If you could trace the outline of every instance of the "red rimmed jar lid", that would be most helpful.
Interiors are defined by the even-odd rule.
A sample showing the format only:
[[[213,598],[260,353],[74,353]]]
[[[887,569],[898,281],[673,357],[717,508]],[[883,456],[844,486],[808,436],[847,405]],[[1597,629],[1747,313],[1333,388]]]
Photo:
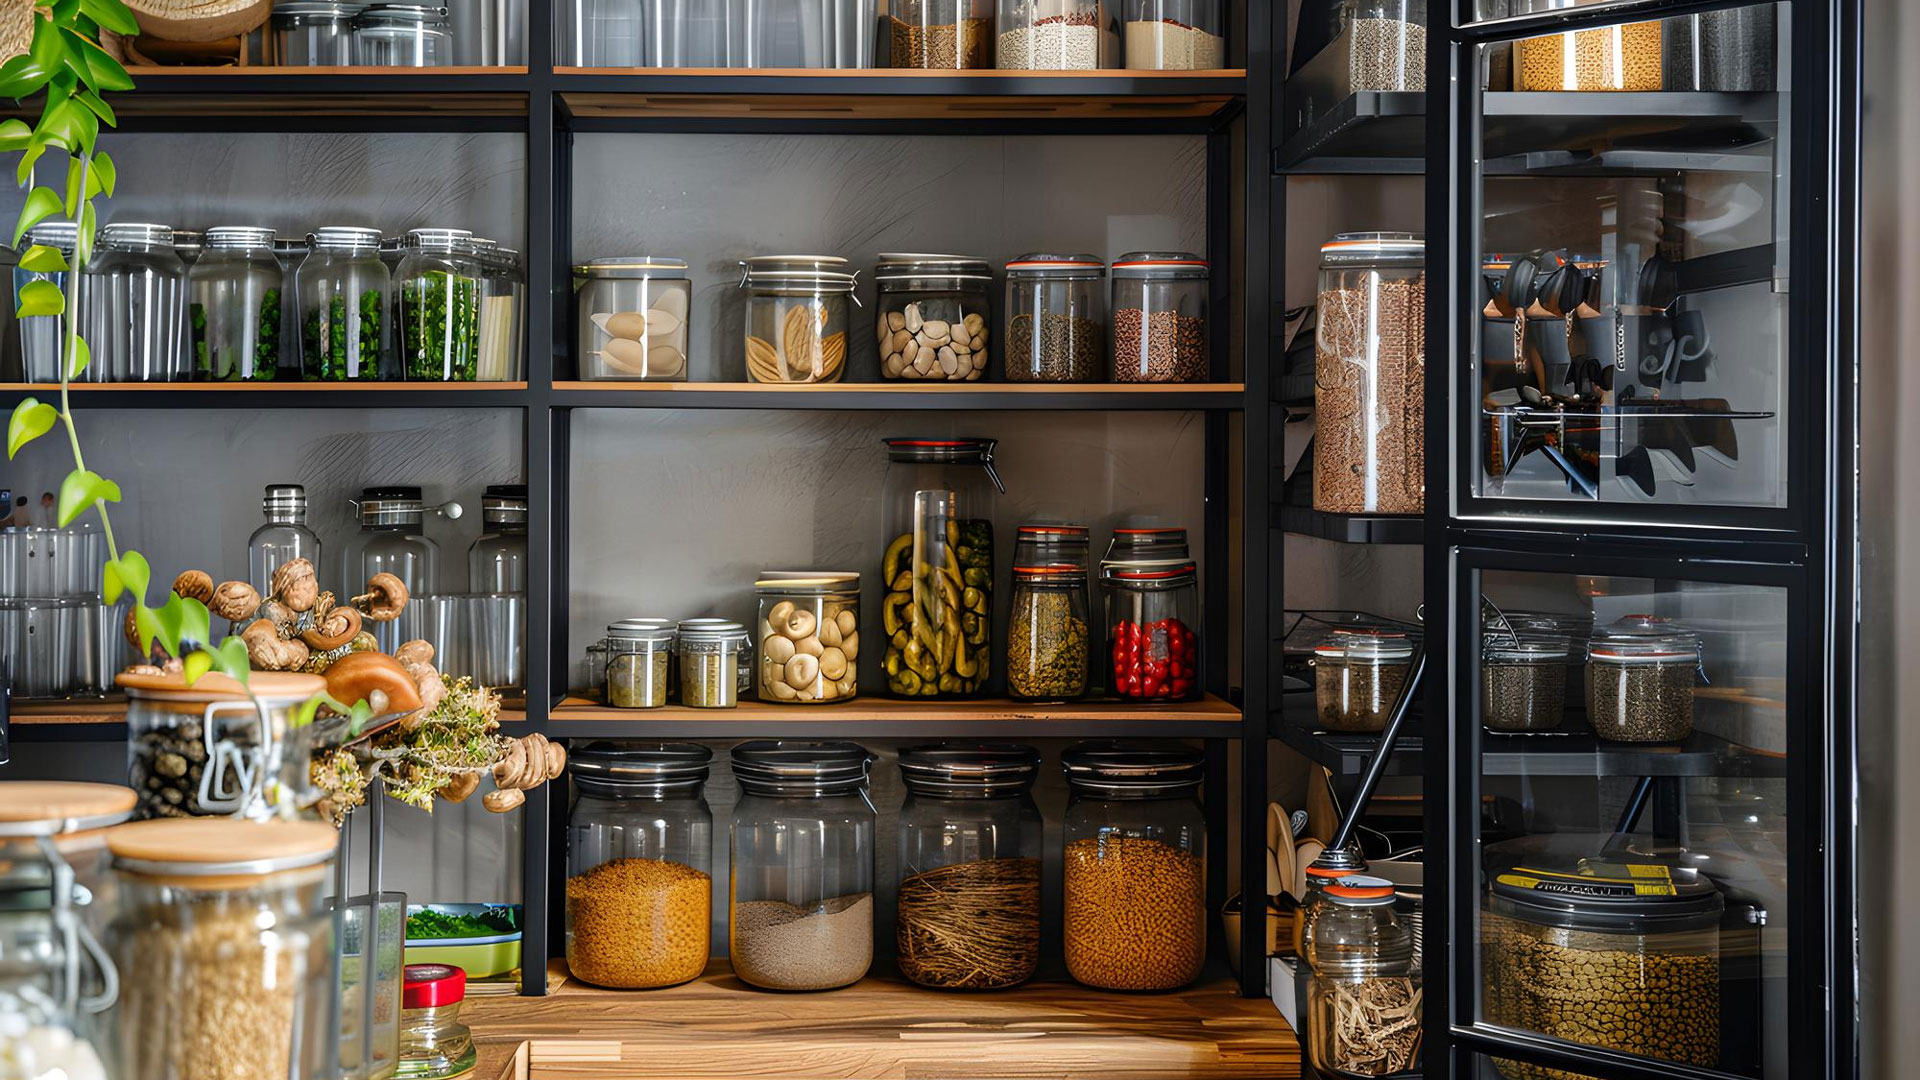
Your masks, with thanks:
[[[465,971],[457,966],[441,964],[411,964],[404,967],[403,1008],[409,1010],[437,1007],[459,1003],[464,1000],[467,978]]]
[[[1325,894],[1336,903],[1358,906],[1370,906],[1392,904],[1395,894],[1395,889],[1391,882],[1381,878],[1361,875],[1350,875],[1323,887]]]

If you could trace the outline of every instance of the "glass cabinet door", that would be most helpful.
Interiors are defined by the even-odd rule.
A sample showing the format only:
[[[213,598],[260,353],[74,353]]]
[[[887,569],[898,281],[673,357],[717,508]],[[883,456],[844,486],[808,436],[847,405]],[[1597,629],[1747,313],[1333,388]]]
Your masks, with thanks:
[[[1785,34],[1788,5],[1763,5],[1595,25],[1479,45],[1478,146],[1471,261],[1461,266],[1474,375],[1460,386],[1467,516],[1584,515],[1594,505],[1674,507],[1651,515],[1665,521],[1736,520],[1763,526],[1788,506],[1795,380],[1812,378],[1818,356],[1791,356],[1787,236],[1795,208],[1788,141]],[[1513,15],[1581,5],[1574,0],[1510,0]]]
[[[1478,620],[1469,606],[1454,625],[1466,676],[1456,687],[1470,782],[1477,787],[1476,846],[1455,870],[1455,887],[1476,898],[1454,962],[1470,968],[1477,998],[1457,1010],[1494,1038],[1538,1039],[1597,1058],[1604,1052],[1764,1080],[1787,1077],[1789,873],[1787,769],[1792,692],[1788,686],[1792,570],[1715,581],[1498,569],[1499,559],[1480,557],[1460,573],[1461,596],[1479,597]],[[1559,1067],[1495,1057],[1484,1075],[1514,1080],[1560,1080],[1575,1075]]]

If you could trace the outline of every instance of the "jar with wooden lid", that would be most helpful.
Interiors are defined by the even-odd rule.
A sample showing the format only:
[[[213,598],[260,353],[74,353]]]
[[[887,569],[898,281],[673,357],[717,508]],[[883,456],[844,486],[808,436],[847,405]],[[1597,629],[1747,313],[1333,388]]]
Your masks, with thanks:
[[[122,900],[108,938],[120,979],[119,1043],[125,1075],[150,1080],[306,1080],[333,1076],[335,1050],[333,916],[322,894],[339,837],[334,827],[317,822],[193,819],[135,822],[112,829],[106,836]]]
[[[307,815],[320,796],[308,772],[316,733],[314,725],[296,725],[292,717],[297,707],[326,689],[326,681],[319,675],[290,672],[253,672],[246,686],[218,673],[205,674],[189,688],[182,675],[120,674],[115,683],[126,692],[129,785],[137,793],[141,817],[227,816],[250,819],[291,818]]]
[[[1320,1075],[1365,1080],[1407,1071],[1417,1064],[1421,1038],[1422,988],[1420,974],[1414,967],[1411,929],[1395,912],[1395,887],[1383,878],[1350,875],[1323,887],[1321,910],[1313,924],[1309,951],[1313,958],[1308,990],[1308,1051],[1311,1064]]]

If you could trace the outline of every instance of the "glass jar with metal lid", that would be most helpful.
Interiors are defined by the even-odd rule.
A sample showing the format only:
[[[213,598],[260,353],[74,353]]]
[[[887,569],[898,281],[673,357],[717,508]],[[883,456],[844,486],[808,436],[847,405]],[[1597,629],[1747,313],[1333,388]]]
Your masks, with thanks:
[[[1425,248],[1421,233],[1342,233],[1322,245],[1317,306],[1313,508],[1342,513],[1420,513],[1424,506],[1424,386]]]
[[[691,289],[687,263],[683,259],[645,255],[595,260],[572,268],[579,333],[578,353],[580,377],[585,380],[685,381],[688,377],[687,363]]]
[[[1090,530],[1086,526],[1067,524],[1030,523],[1017,526],[1013,560],[1016,566],[1072,565],[1078,567],[1083,574],[1089,572]]]
[[[514,382],[524,378],[522,341],[525,295],[525,278],[517,252],[500,247],[495,241],[476,237],[473,242],[480,273],[477,305],[476,382]]]
[[[1006,264],[1006,378],[1023,382],[1099,382],[1107,366],[1106,336],[1107,312],[1106,261],[1095,256],[1030,253]]]
[[[411,597],[418,599],[439,592],[438,543],[424,534],[424,520],[427,510],[420,487],[399,486],[364,489],[357,507],[360,519],[360,532],[347,547],[340,581],[361,584],[380,573],[392,573],[401,579]],[[382,650],[391,653],[404,641],[427,609],[410,604],[400,619],[374,624],[371,628]],[[457,502],[433,510],[456,518],[460,512]]]
[[[697,708],[734,708],[742,695],[751,692],[754,669],[751,662],[752,638],[741,623],[717,618],[681,620],[677,628],[676,650],[680,704]]]
[[[206,230],[205,249],[188,273],[189,308],[188,321],[194,373],[200,379],[270,381],[278,377],[282,315],[282,270],[273,253],[273,229],[231,226]]]
[[[824,990],[852,984],[867,974],[873,953],[875,812],[866,788],[873,755],[856,743],[755,740],[736,745],[731,751],[732,771],[742,793],[732,817],[729,910],[730,959],[736,975],[753,986],[783,990]]]
[[[254,822],[204,819],[136,822],[116,827],[106,835],[122,899],[109,939],[121,977],[119,1022],[124,1074],[150,1080],[304,1080],[333,1076],[333,1058],[339,1042],[334,1013],[333,916],[322,894],[339,835],[333,826],[317,822]]]
[[[1225,67],[1226,53],[1221,0],[1117,0],[1124,6],[1123,43],[1123,68],[1139,70],[1211,70]]]
[[[1125,562],[1170,560],[1192,558],[1185,527],[1150,526],[1118,528],[1114,529],[1102,565]]]
[[[1206,823],[1199,797],[1206,757],[1197,749],[1177,745],[1102,740],[1077,744],[1063,753],[1062,766],[1071,793],[1063,824],[1064,955],[1070,975],[1085,985],[1114,990],[1167,990],[1186,985],[1199,975],[1206,959]]]
[[[618,988],[653,988],[683,983],[701,974],[710,956],[713,819],[703,794],[713,752],[697,743],[594,743],[569,755],[568,768],[578,795],[567,824],[566,953],[571,975],[595,985]]]
[[[1403,632],[1387,629],[1336,628],[1314,651],[1316,705],[1319,724],[1329,731],[1375,733],[1382,731],[1410,674],[1415,643]]]
[[[91,361],[86,373],[87,381],[171,382],[188,379],[185,288],[186,268],[174,250],[172,229],[162,225],[117,223],[103,227],[86,271],[89,283],[83,310],[83,337],[90,345]]]
[[[745,356],[748,378],[761,383],[815,383],[840,381],[844,376],[847,348],[848,302],[853,296],[858,274],[846,272],[847,259],[829,256],[758,256],[744,260],[741,287],[747,291],[745,326]]]
[[[1490,1023],[1665,1061],[1712,1069],[1719,1061],[1721,997],[1720,930],[1725,904],[1716,886],[1695,870],[1654,863],[1621,864],[1583,861],[1574,866],[1518,867],[1496,874],[1489,889],[1480,940],[1484,1018]],[[1549,1080],[1559,1072],[1502,1059],[1501,1073],[1516,1080]]]
[[[995,490],[1005,493],[992,462],[995,440],[976,438],[941,439],[888,438],[889,463],[882,496],[885,547],[881,566],[883,629],[888,638],[882,664],[892,694],[908,698],[966,697],[976,693],[986,684],[991,668],[993,561],[992,501]]]
[[[598,646],[601,658],[598,668],[607,704],[619,708],[660,708],[668,703],[672,672],[672,660],[676,630],[664,620],[629,620],[608,626],[605,639]]]
[[[392,275],[379,254],[381,238],[378,229],[334,226],[321,228],[309,237],[309,251],[294,275],[300,310],[302,371],[307,381],[380,380]]]
[[[1694,632],[1653,615],[1628,615],[1595,631],[1588,644],[1587,719],[1600,739],[1623,742],[1667,742],[1686,738],[1693,731],[1694,691],[1697,679],[1703,678],[1704,664],[1701,639]]]
[[[877,288],[876,335],[882,377],[889,379],[935,381],[978,381],[986,377],[990,355],[988,344],[992,321],[990,302],[992,275],[988,262],[964,256],[893,253],[883,253],[874,273]]]
[[[486,487],[481,499],[483,534],[469,548],[469,589],[475,593],[525,593],[527,585],[528,497],[526,484],[497,484]]]
[[[1087,575],[1084,565],[1064,564],[1014,565],[1007,636],[1007,692],[1014,699],[1030,701],[1070,701],[1085,694],[1088,682],[1090,632],[1088,622]]]
[[[127,745],[129,785],[138,794],[142,817],[228,816],[248,819],[291,818],[307,815],[321,794],[313,785],[308,767],[318,728],[294,723],[294,710],[325,689],[325,680],[316,675],[294,672],[254,672],[246,686],[211,672],[188,686],[181,675],[119,674],[114,682],[127,694]]]
[[[118,972],[100,942],[116,892],[106,874],[104,829],[126,820],[134,810],[134,792],[116,785],[58,782],[0,781],[0,1015],[9,1018],[0,1045],[0,1075],[105,1080],[112,1032],[96,1017],[111,1005],[117,993]]]
[[[1203,692],[1199,667],[1200,621],[1197,566],[1191,559],[1122,563],[1104,567],[1102,579],[1106,602],[1106,642],[1111,663],[1109,688],[1116,696],[1138,700],[1179,701],[1195,699]]]
[[[1487,730],[1501,732],[1537,732],[1557,729],[1563,720],[1567,685],[1567,668],[1570,652],[1567,639],[1514,630],[1501,630],[1490,626],[1483,629],[1481,653],[1482,689],[1481,718]]]
[[[321,541],[307,525],[308,500],[303,486],[296,484],[272,484],[265,488],[261,507],[267,521],[250,536],[248,543],[248,580],[262,598],[270,596],[272,573],[286,562],[299,558],[305,558],[317,568],[323,567]]]
[[[404,255],[396,271],[396,344],[404,379],[438,381],[475,381],[477,367],[479,266],[474,256],[469,231],[454,229],[414,229],[406,235]]]
[[[1364,1080],[1409,1071],[1419,1062],[1422,980],[1414,965],[1411,928],[1396,915],[1394,885],[1381,878],[1353,875],[1324,886],[1319,913],[1312,926],[1313,959],[1308,991],[1308,1054],[1318,1074]]]
[[[1137,252],[1124,255],[1112,265],[1113,287],[1112,336],[1114,381],[1123,383],[1142,382],[1159,383],[1204,381],[1209,375],[1208,308],[1209,264],[1195,254],[1174,252]]]
[[[859,574],[850,572],[834,573],[784,573],[763,575],[755,584],[758,600],[759,636],[756,690],[761,701],[800,704],[818,704],[853,700],[858,694],[859,619]]]
[[[919,985],[954,990],[1001,989],[1031,979],[1040,957],[1043,822],[1031,794],[1042,758],[1032,747],[1003,743],[942,743],[901,749],[898,762],[907,793],[899,814],[896,940],[900,973]]]
[[[273,56],[270,62],[282,66],[315,66],[343,67],[353,65],[352,20],[367,7],[358,3],[337,3],[332,0],[282,0],[272,8]]]
[[[359,66],[392,67],[431,67],[452,63],[452,45],[447,7],[395,4],[376,4],[357,15],[352,22],[354,65]]]
[[[62,315],[39,315],[18,319],[24,379],[31,383],[56,383],[60,381],[63,359]],[[30,227],[23,238],[26,245],[51,248],[60,253],[70,268],[74,262],[77,232],[73,222],[47,220]],[[30,282],[49,281],[65,295],[68,271],[31,271],[16,263],[13,269],[13,310],[19,310],[21,290]]]

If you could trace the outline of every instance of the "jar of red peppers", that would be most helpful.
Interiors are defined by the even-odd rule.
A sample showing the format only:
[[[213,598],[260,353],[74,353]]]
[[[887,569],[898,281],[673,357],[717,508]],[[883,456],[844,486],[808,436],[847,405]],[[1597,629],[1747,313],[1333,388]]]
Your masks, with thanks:
[[[1102,578],[1106,596],[1110,690],[1118,697],[1142,700],[1187,700],[1199,696],[1199,606],[1196,563],[1188,559],[1110,564]]]

